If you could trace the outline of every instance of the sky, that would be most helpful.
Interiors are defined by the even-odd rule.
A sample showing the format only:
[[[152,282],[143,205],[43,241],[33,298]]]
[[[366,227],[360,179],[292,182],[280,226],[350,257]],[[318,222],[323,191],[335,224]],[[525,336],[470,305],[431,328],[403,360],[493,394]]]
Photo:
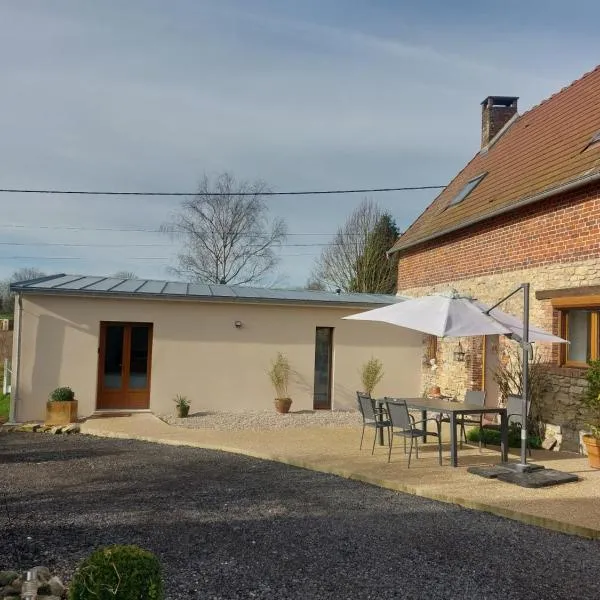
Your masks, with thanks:
[[[240,179],[263,179],[276,191],[446,185],[480,147],[481,101],[488,95],[519,95],[519,112],[527,110],[596,66],[600,45],[597,34],[600,6],[595,0],[509,0],[487,3],[462,0],[131,0],[0,0],[0,188],[117,190],[122,191],[194,191],[201,176],[231,171]],[[61,196],[0,194],[0,279],[23,267],[36,267],[45,272],[107,275],[127,269],[142,277],[168,279],[179,247],[157,230],[178,209],[178,198]],[[271,197],[268,202],[272,216],[285,218],[290,232],[275,276],[281,286],[303,286],[322,248],[365,196],[357,195]],[[430,191],[371,194],[404,231],[436,195]]]

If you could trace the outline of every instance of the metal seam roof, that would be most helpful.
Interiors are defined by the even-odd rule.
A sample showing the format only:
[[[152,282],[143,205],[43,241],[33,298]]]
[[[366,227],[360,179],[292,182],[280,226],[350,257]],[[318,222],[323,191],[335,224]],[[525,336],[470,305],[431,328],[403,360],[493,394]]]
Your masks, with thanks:
[[[115,297],[167,299],[186,298],[192,300],[240,302],[278,302],[323,305],[383,305],[401,301],[402,297],[380,294],[346,293],[337,294],[333,292],[302,290],[292,290],[209,284],[194,284],[147,279],[126,279],[92,276],[57,274],[55,275],[11,284],[11,290],[22,293],[66,296]],[[145,287],[154,291],[144,291]],[[170,288],[176,291],[166,291]]]

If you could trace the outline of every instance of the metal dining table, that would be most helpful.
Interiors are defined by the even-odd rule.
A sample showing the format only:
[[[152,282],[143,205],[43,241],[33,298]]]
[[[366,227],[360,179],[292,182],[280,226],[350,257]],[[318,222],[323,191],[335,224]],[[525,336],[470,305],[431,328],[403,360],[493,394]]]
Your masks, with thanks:
[[[420,397],[422,398],[396,398],[378,399],[379,403],[398,401],[405,401],[409,410],[420,410],[423,420],[427,419],[427,412],[448,415],[450,423],[450,442],[451,464],[454,468],[458,466],[457,437],[457,417],[468,415],[499,414],[501,421],[500,425],[501,439],[501,462],[508,462],[508,421],[506,408],[494,407],[483,407],[456,401]],[[423,442],[427,443],[427,432],[423,436]],[[383,443],[382,437],[379,443]]]

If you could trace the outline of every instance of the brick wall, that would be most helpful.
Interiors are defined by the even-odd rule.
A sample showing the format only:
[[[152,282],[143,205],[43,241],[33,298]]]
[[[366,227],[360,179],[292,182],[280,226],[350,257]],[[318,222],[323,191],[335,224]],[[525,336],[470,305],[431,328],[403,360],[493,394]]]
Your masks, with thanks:
[[[532,323],[558,333],[558,313],[552,309],[549,301],[535,300],[535,290],[566,288],[600,284],[600,183],[578,191],[562,195],[496,218],[490,222],[479,224],[421,245],[402,253],[399,262],[399,293],[416,296],[454,288],[491,305],[524,282],[531,283],[530,318]],[[541,402],[544,420],[562,435],[564,449],[579,450],[579,431],[585,427],[585,414],[580,400],[583,370],[561,368],[558,364],[558,346],[538,346],[547,365],[552,389]],[[453,362],[452,356],[459,340],[440,340],[438,344],[437,367],[433,372],[424,360],[422,376],[423,389],[438,384],[446,394],[461,397],[466,389],[480,389],[483,384],[483,345],[480,338],[460,338],[469,359],[464,363]],[[522,295],[518,294],[500,308],[516,315],[522,315]],[[498,400],[488,398],[490,405]]]
[[[398,285],[399,290],[470,277],[499,273],[536,266],[575,262],[600,256],[600,184],[596,183],[582,189],[557,196],[472,226],[404,251],[400,254]]]

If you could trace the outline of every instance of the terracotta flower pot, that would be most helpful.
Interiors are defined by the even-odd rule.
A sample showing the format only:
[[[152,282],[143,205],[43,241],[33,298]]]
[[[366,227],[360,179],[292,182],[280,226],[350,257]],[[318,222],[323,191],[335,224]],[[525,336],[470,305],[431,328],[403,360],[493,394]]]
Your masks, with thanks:
[[[48,401],[46,407],[46,416],[45,425],[64,425],[77,422],[78,404],[77,400],[71,400],[69,401]]]
[[[584,444],[585,444],[588,456],[589,464],[592,468],[600,469],[600,439],[594,437],[590,435],[584,435],[582,439]]]
[[[176,409],[178,418],[185,418],[188,416],[190,407],[188,406],[177,406]]]
[[[429,394],[432,396],[440,396],[441,394],[441,390],[439,386],[431,386]]]
[[[276,398],[275,401],[275,406],[278,413],[284,414],[289,412],[292,402],[292,398]]]

